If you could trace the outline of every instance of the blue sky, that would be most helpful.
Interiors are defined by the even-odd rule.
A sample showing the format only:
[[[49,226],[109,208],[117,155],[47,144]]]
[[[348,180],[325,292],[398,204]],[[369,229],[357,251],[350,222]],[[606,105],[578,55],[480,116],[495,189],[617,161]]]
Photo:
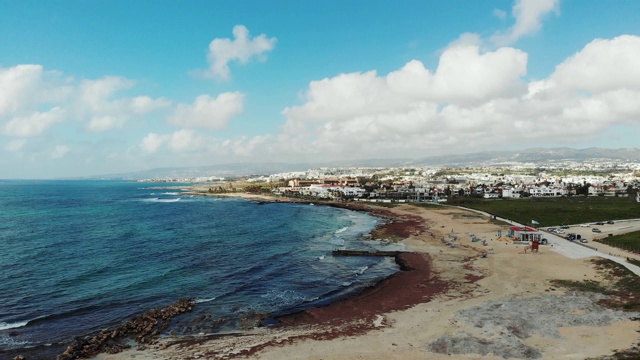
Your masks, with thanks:
[[[160,167],[210,165],[237,162],[305,162],[351,159],[418,157],[489,150],[514,150],[532,147],[638,147],[640,135],[640,30],[640,2],[583,0],[447,1],[174,1],[0,1],[0,178],[54,178],[119,173]]]

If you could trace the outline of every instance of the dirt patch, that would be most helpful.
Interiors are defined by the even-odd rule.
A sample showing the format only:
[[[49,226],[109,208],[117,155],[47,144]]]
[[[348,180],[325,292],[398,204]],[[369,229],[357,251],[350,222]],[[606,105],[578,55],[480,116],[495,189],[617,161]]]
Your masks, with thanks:
[[[525,344],[523,341],[535,335],[551,338],[561,337],[558,328],[579,326],[600,327],[607,326],[616,321],[629,320],[637,317],[640,313],[611,310],[597,303],[607,296],[595,293],[578,293],[571,295],[560,296],[550,295],[542,295],[526,298],[514,298],[491,301],[479,306],[464,309],[455,314],[454,319],[463,325],[464,330],[451,336],[440,337],[427,346],[430,351],[443,354],[477,354],[486,355],[491,354],[505,358],[534,359],[542,357],[542,350]]]

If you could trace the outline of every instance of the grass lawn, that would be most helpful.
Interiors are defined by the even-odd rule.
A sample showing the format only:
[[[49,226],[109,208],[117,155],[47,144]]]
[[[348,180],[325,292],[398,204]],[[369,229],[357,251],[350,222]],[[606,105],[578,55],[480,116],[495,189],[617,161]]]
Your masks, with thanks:
[[[615,247],[635,252],[640,254],[640,230],[635,232],[602,238],[594,241],[599,242]],[[640,264],[635,264],[639,266]]]
[[[632,201],[627,198],[615,197],[601,197],[571,196],[573,197],[553,198],[494,199],[483,199],[460,197],[450,198],[446,204],[471,208],[480,210],[524,224],[531,224],[532,219],[538,221],[540,227],[545,227],[566,224],[576,224],[592,222],[636,218],[640,218],[640,203]]]

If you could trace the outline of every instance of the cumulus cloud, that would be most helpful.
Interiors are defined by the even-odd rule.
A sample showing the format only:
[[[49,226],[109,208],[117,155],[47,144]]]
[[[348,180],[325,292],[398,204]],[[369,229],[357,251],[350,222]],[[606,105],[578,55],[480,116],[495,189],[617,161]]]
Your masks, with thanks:
[[[233,29],[233,33],[234,39],[224,38],[215,38],[209,45],[209,51],[207,57],[210,67],[203,74],[205,77],[226,80],[230,78],[229,62],[233,61],[237,61],[243,64],[247,63],[252,58],[257,56],[261,60],[266,59],[264,53],[273,50],[277,41],[276,37],[268,38],[265,33],[253,38],[249,35],[249,31],[244,25],[236,25]]]
[[[228,92],[221,94],[214,98],[209,95],[201,95],[196,98],[192,104],[179,104],[173,113],[168,119],[169,123],[177,126],[189,128],[220,129],[225,128],[228,124],[231,118],[243,111],[244,94],[237,92]]]
[[[24,117],[16,117],[10,120],[3,126],[3,135],[18,137],[30,137],[42,134],[46,130],[54,124],[63,120],[65,113],[62,109],[57,107],[45,112],[36,112]]]
[[[41,65],[25,64],[7,68],[0,68],[0,131],[3,135],[18,137],[31,137],[40,135],[54,126],[67,121],[81,122],[88,131],[100,132],[123,127],[132,117],[143,115],[152,111],[170,107],[172,102],[163,98],[154,99],[147,96],[130,97],[118,96],[119,92],[130,89],[135,86],[135,82],[124,77],[110,76],[97,79],[75,79],[67,77],[56,71],[45,71]]]
[[[557,66],[548,78],[526,82],[527,54],[514,48],[504,47],[484,53],[470,37],[454,42],[442,52],[436,70],[430,70],[417,60],[410,61],[401,68],[384,76],[374,71],[345,74],[310,82],[302,104],[285,108],[282,112],[286,119],[284,130],[269,146],[277,151],[302,154],[306,157],[322,158],[349,157],[418,157],[422,155],[473,151],[490,147],[535,146],[539,140],[566,142],[588,139],[617,124],[637,124],[640,120],[640,69],[633,64],[640,54],[640,36],[625,35],[616,38],[595,40]],[[266,144],[258,144],[259,151],[265,152]],[[513,145],[506,139],[518,139]]]
[[[125,97],[115,97],[118,92],[129,89],[135,86],[135,82],[124,77],[109,76],[98,79],[82,81],[77,90],[78,95],[73,104],[78,118],[89,120],[85,128],[92,132],[103,132],[117,128],[121,128],[134,116],[148,113],[157,110],[170,107],[171,103],[168,99],[162,98],[154,99],[147,96],[140,96],[131,98]]]
[[[0,67],[0,120],[3,116],[20,115],[27,115],[27,113],[37,111],[39,107],[63,101],[71,95],[72,87],[68,85],[68,80],[61,77],[60,74],[54,71],[45,71],[41,65],[31,64],[22,64],[8,68],[4,68]]]
[[[557,66],[555,71],[550,79],[564,88],[585,90],[595,93],[622,88],[634,90],[640,90],[640,68],[636,62],[640,57],[640,36],[624,35],[610,40],[606,39],[596,39],[589,43],[580,51]]]
[[[154,153],[158,151],[164,143],[166,143],[169,137],[165,135],[160,135],[156,133],[151,133],[144,137],[140,146],[143,151],[147,153]]]
[[[464,106],[483,102],[493,98],[508,97],[526,92],[526,86],[520,78],[526,74],[527,54],[514,48],[502,48],[492,52],[482,53],[477,45],[457,42],[442,53],[436,72],[429,71],[420,61],[414,60],[407,63],[404,67],[389,74],[385,77],[379,77],[375,71],[361,73],[341,74],[333,78],[311,82],[305,96],[307,101],[304,105],[284,108],[283,112],[292,131],[301,131],[301,122],[323,120],[338,121],[357,118],[362,122],[367,121],[361,116],[385,115],[413,111],[416,105],[422,102],[455,104]]]
[[[511,44],[515,42],[522,37],[534,34],[541,29],[542,19],[551,12],[558,11],[559,4],[559,0],[516,0],[512,9],[512,15],[515,19],[515,24],[506,31],[498,32],[492,36],[491,40],[499,46]]]

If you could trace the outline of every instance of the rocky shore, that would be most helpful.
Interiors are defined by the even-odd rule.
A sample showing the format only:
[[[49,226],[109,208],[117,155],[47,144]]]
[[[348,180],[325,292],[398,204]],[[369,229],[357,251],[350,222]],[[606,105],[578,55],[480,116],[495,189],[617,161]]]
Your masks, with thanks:
[[[147,345],[154,344],[161,332],[167,328],[171,319],[178,315],[192,310],[194,303],[194,299],[184,299],[160,308],[150,310],[140,315],[135,316],[128,321],[117,326],[102,330],[98,333],[75,338],[64,352],[56,357],[57,360],[87,359],[102,353],[115,354],[131,347],[126,341],[133,340],[138,344],[138,349],[143,349]],[[41,356],[35,353],[33,356],[25,355],[18,355],[13,359],[22,360],[37,358]]]

